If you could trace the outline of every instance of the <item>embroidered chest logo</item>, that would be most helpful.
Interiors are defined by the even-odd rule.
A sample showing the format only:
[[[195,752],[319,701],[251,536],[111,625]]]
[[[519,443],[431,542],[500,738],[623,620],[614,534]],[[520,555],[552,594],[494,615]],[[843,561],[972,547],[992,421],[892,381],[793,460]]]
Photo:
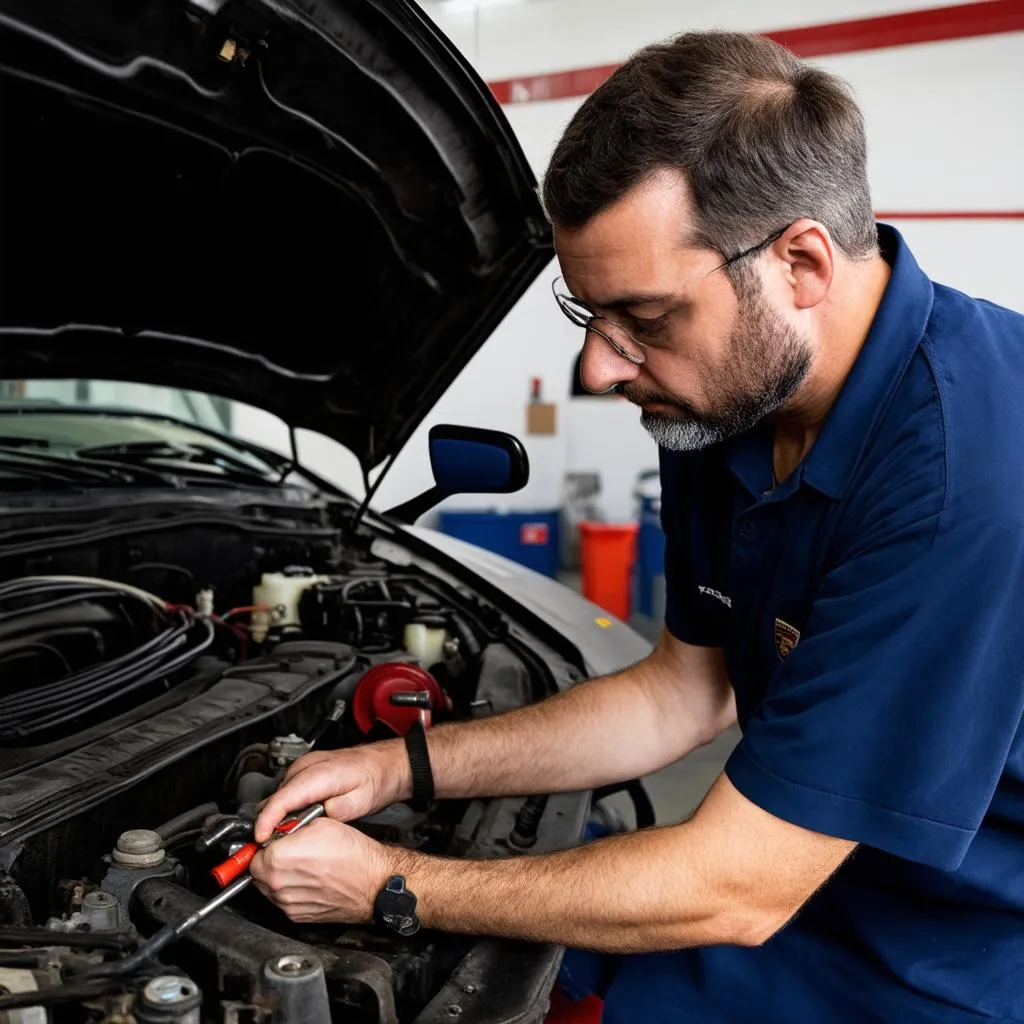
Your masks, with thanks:
[[[776,650],[780,659],[784,659],[798,643],[801,635],[800,631],[780,618],[776,618],[774,622],[774,634]]]
[[[731,609],[732,605],[731,598],[716,589],[701,585],[698,585],[698,590],[700,594],[712,597],[727,607]]]

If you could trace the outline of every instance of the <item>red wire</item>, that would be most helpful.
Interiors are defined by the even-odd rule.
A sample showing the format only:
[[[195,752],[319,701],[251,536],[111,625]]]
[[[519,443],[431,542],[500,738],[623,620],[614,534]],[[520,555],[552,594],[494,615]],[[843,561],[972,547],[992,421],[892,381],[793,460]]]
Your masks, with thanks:
[[[225,621],[223,616],[211,615],[211,621],[231,631],[236,637],[239,642],[240,652],[240,657],[244,660],[247,656],[247,652],[249,637],[243,625]]]
[[[226,620],[238,614],[249,613],[257,611],[273,612],[273,607],[265,604],[255,604],[247,606],[241,606],[231,609],[221,617]]]

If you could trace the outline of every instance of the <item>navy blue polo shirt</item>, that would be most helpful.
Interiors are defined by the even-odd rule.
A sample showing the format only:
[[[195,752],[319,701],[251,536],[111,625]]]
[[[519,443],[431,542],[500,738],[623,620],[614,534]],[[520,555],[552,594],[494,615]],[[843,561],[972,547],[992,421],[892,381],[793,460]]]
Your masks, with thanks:
[[[789,479],[772,489],[772,430],[768,425],[699,453],[661,453],[669,631],[686,642],[724,648],[743,735],[725,770],[734,787],[781,820],[863,845],[789,925],[761,948],[719,947],[628,959],[620,964],[606,1002],[606,1024],[646,1020],[799,1024],[1024,1021],[1024,317],[929,281],[896,230],[880,224],[879,239],[893,272],[868,338],[813,447]]]

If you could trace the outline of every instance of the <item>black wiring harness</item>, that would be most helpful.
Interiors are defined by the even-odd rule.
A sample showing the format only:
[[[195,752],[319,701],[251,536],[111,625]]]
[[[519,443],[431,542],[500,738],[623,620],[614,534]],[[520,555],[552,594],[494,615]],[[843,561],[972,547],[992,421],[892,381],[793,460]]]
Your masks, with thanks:
[[[22,577],[0,585],[0,746],[5,742],[35,742],[106,709],[117,713],[124,697],[166,682],[211,646],[214,639],[214,623],[198,617],[191,608],[168,605],[156,596],[130,586],[100,579],[57,577]]]

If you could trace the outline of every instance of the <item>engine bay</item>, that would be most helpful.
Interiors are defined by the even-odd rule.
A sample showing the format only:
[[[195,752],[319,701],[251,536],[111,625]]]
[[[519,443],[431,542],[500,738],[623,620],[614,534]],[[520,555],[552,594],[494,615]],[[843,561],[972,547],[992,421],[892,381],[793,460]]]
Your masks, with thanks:
[[[425,932],[406,937],[374,927],[296,925],[251,887],[152,960],[132,966],[132,954],[158,929],[184,919],[219,890],[211,871],[249,840],[258,804],[276,789],[289,765],[303,755],[401,735],[414,727],[492,714],[531,702],[577,681],[579,669],[524,633],[499,610],[454,580],[381,558],[366,527],[342,541],[345,510],[319,498],[222,500],[214,517],[208,509],[106,505],[87,512],[54,508],[19,521],[15,509],[0,548],[0,1010],[1,1024],[186,1021],[194,1024],[440,1021],[541,1020],[558,956],[543,948]],[[514,800],[436,801],[422,811],[400,803],[352,823],[378,840],[450,856],[499,857],[571,845],[582,835],[590,795],[564,794]]]

